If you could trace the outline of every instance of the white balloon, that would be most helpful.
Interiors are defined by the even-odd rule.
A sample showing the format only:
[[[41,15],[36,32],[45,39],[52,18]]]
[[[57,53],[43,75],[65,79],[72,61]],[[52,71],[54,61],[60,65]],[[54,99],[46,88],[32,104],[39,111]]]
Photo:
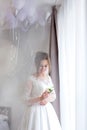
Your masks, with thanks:
[[[7,0],[10,2],[8,2],[5,0],[0,0],[0,27],[7,28],[14,28],[18,27],[23,28],[21,29],[25,31],[31,27],[31,25],[36,24],[40,24],[41,26],[45,26],[45,25],[49,20],[52,9],[51,11],[51,5],[43,3],[47,1],[42,2],[44,1],[30,0],[12,0],[12,4],[10,0]],[[4,25],[5,22],[5,27]]]
[[[24,7],[25,4],[25,0],[12,0],[13,2],[13,6],[17,9],[19,10]]]
[[[17,16],[17,20],[22,21],[24,21],[27,16],[27,14],[25,10],[23,9],[21,9],[17,14],[16,18]]]
[[[7,28],[16,28],[17,26],[17,21],[15,16],[10,12],[11,13],[8,13],[5,20],[6,20],[7,24]]]

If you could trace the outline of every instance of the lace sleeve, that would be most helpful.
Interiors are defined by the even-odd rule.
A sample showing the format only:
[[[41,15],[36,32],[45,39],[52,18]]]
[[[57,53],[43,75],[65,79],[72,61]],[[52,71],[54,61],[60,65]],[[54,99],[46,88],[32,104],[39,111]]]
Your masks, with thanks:
[[[52,86],[53,90],[54,91],[50,92],[49,96],[46,100],[49,102],[53,102],[56,98],[56,93],[55,92],[54,85],[50,76],[49,75],[49,79]]]
[[[32,86],[32,82],[29,80],[26,85],[24,95],[24,99],[25,101],[30,99],[31,97]]]
[[[32,79],[31,81],[30,79],[27,83],[27,84],[25,88],[24,101],[26,105],[32,105],[36,104],[40,102],[40,97],[32,97],[31,95],[33,87]]]
[[[24,89],[23,100],[25,105],[30,105],[29,99],[30,101],[31,99],[31,95],[32,87],[32,83],[29,79],[26,84]]]

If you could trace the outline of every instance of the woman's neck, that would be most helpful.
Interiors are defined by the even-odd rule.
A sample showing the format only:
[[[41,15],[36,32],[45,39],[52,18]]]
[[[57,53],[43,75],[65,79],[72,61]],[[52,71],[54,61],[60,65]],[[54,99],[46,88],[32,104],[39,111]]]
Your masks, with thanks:
[[[42,73],[36,73],[36,75],[35,73],[36,77],[43,78],[47,78],[48,76],[48,74]]]

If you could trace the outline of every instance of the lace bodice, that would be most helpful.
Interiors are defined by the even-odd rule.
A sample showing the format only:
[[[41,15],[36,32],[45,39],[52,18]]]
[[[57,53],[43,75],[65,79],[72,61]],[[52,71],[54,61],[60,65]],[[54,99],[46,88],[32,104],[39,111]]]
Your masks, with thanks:
[[[44,78],[44,80],[37,78],[33,76],[30,78],[32,81],[32,87],[33,85],[32,89],[31,96],[39,96],[48,88],[53,87],[53,84],[50,77],[49,78],[45,80]]]
[[[50,76],[49,75],[47,79],[41,79],[34,76],[31,76],[28,81],[28,84],[26,88],[25,97],[28,101],[29,100],[33,98],[35,98],[41,96],[43,92],[47,90],[47,89],[52,87],[53,89],[53,84]]]

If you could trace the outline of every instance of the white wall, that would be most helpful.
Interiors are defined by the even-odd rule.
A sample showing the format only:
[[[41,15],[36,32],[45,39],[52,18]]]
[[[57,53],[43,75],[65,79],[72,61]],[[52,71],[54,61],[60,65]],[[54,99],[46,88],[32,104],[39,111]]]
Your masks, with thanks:
[[[17,130],[22,114],[24,107],[22,103],[23,103],[21,99],[22,99],[22,96],[25,84],[28,77],[33,71],[34,65],[34,60],[35,52],[39,50],[48,52],[49,40],[49,27],[50,27],[49,25],[45,27],[35,26],[34,26],[27,32],[23,32],[19,30],[5,30],[0,33],[0,106],[9,106],[11,107],[12,117],[11,115],[12,121],[12,130]]]

